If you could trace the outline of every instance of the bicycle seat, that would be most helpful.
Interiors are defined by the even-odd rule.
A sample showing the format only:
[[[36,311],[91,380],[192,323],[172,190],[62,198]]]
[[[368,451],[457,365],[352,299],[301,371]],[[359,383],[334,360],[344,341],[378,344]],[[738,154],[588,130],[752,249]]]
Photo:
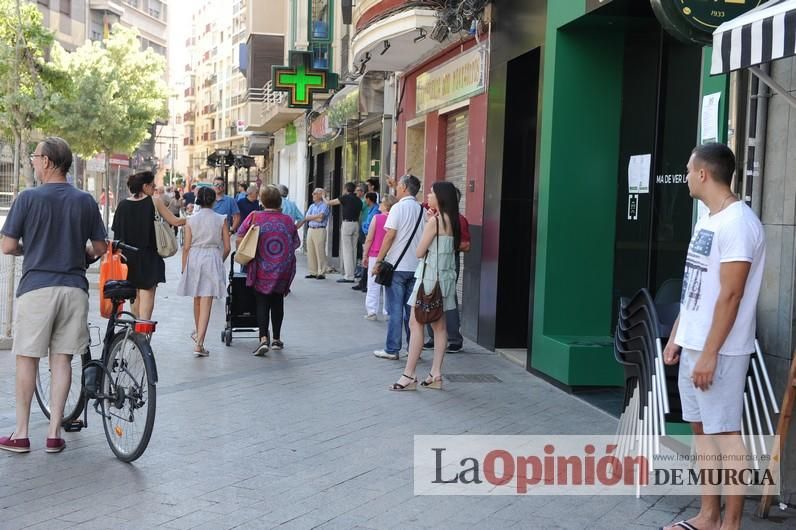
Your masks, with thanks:
[[[110,280],[105,283],[103,291],[104,297],[110,299],[132,299],[136,297],[137,291],[131,282],[124,280]]]

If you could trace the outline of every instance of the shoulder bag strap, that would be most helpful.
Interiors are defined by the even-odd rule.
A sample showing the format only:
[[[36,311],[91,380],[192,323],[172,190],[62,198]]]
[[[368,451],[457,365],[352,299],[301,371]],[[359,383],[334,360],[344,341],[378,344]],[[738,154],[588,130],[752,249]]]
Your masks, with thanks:
[[[157,206],[154,200],[154,197],[150,197],[153,206],[154,212],[154,221],[159,222],[163,221],[162,220],[161,216],[160,216],[158,211]]]
[[[435,238],[436,242],[435,242],[437,250],[437,281],[439,281],[439,251],[438,253],[439,247],[438,243],[439,235],[439,217],[436,220],[437,225],[436,226],[436,234]],[[424,281],[427,259],[429,253],[429,249],[427,249],[426,254],[423,260],[423,266],[421,274],[421,281]]]
[[[393,264],[393,268],[396,268],[404,256],[411,244],[416,233],[423,215],[423,208],[421,204],[420,208],[420,212],[411,235],[407,242],[405,247],[397,260],[395,264]]]

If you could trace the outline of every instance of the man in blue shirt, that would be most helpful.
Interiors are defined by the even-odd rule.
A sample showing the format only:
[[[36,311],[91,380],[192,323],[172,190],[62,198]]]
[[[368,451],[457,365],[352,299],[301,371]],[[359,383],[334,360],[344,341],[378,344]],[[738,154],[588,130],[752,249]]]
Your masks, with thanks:
[[[250,213],[254,211],[261,211],[262,207],[258,198],[258,189],[256,185],[253,184],[248,187],[246,195],[242,198],[238,199],[237,203],[240,213],[240,219],[244,222]]]
[[[331,208],[325,203],[324,198],[325,190],[322,188],[317,188],[312,192],[313,203],[309,206],[306,216],[299,226],[307,221],[309,227],[307,239],[309,273],[305,278],[324,279],[327,265],[326,248],[327,225]]]
[[[249,187],[248,183],[244,182],[238,184],[238,192],[236,196],[235,197],[236,202],[247,197],[248,193],[248,187]],[[245,219],[245,217],[242,218]]]
[[[288,198],[289,190],[287,186],[280,184],[279,187],[282,198],[282,212],[292,218],[294,222],[303,224],[304,215],[293,201]]]
[[[215,212],[226,216],[228,224],[230,227],[231,233],[235,233],[240,223],[240,211],[237,204],[233,198],[226,195],[224,187],[224,179],[221,177],[216,177],[213,184],[216,195],[216,202],[213,207]]]

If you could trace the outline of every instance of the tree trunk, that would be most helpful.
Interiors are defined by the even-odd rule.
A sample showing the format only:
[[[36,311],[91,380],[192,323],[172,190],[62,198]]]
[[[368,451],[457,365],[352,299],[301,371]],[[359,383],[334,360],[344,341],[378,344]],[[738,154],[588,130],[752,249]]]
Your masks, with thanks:
[[[106,227],[106,231],[110,233],[110,228],[109,217],[111,201],[110,198],[111,189],[110,184],[110,170],[111,152],[106,150],[105,153],[105,169],[104,184],[105,196],[104,213],[104,222]]]
[[[22,138],[20,132],[14,129],[13,134],[14,147],[13,148],[13,198],[16,199],[20,188],[20,178],[21,174],[20,169],[21,158]]]
[[[25,181],[25,188],[32,188],[36,186],[31,161],[24,158],[24,148],[21,152],[21,157],[20,159],[21,165],[20,169],[23,173]],[[21,134],[21,145],[24,147],[28,145],[30,138],[30,131],[25,131],[23,130]]]

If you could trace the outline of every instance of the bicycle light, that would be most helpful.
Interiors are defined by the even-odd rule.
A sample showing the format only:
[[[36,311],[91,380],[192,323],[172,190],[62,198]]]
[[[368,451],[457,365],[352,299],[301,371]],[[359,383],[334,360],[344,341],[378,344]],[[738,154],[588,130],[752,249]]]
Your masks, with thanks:
[[[147,334],[151,334],[155,332],[157,322],[155,321],[143,320],[139,320],[135,322],[135,331],[139,333]]]

